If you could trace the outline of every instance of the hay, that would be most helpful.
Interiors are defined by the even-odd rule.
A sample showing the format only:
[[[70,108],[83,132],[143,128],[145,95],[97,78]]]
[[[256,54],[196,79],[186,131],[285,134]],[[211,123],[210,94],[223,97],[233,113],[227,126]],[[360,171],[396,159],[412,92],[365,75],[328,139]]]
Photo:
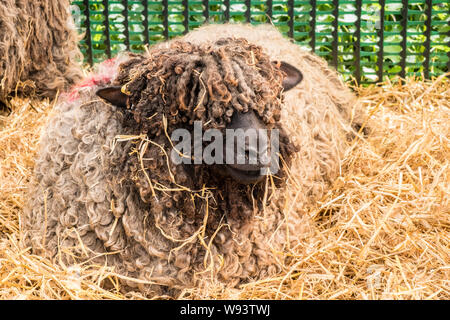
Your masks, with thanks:
[[[356,140],[343,160],[342,173],[326,196],[313,206],[306,208],[304,241],[297,247],[288,248],[283,254],[289,257],[280,274],[276,277],[247,284],[237,289],[210,286],[184,291],[180,298],[209,299],[215,298],[245,299],[450,299],[450,154],[450,82],[444,75],[432,81],[425,81],[409,78],[404,85],[388,82],[376,86],[355,88],[361,100],[372,115],[372,132],[366,141]],[[0,115],[0,265],[0,299],[108,299],[141,298],[138,294],[121,295],[117,289],[117,279],[112,270],[102,266],[57,266],[42,258],[18,249],[20,216],[23,206],[27,180],[31,175],[34,155],[42,126],[51,112],[52,103],[14,99],[11,104],[12,113],[8,116]],[[295,192],[287,195],[285,214],[294,209]],[[106,291],[99,285],[107,281],[113,289]],[[291,171],[292,178],[296,179],[296,173]]]

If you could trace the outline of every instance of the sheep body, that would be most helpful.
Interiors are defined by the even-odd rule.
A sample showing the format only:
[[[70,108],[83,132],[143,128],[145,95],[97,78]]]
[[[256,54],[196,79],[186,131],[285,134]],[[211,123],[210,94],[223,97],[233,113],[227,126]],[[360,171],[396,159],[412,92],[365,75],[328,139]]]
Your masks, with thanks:
[[[4,101],[12,93],[26,94],[34,93],[40,96],[54,98],[57,92],[66,90],[74,83],[83,77],[79,62],[83,59],[78,47],[78,37],[69,10],[69,0],[55,0],[49,1],[5,0],[0,2],[0,101]]]
[[[114,266],[117,273],[127,277],[123,283],[126,290],[137,287],[148,295],[168,294],[173,295],[181,289],[213,282],[234,286],[243,282],[273,276],[282,271],[283,251],[300,243],[305,235],[304,206],[320,198],[340,172],[340,160],[348,146],[347,136],[351,131],[351,117],[362,117],[355,98],[323,60],[302,50],[269,26],[251,26],[224,25],[202,27],[182,39],[197,43],[215,40],[216,35],[241,37],[264,48],[271,58],[287,61],[303,72],[304,80],[299,86],[286,93],[281,115],[282,126],[301,150],[294,155],[285,186],[270,193],[270,200],[262,206],[253,205],[253,215],[246,220],[229,213],[219,216],[214,209],[203,211],[203,207],[156,208],[162,205],[154,200],[143,201],[143,188],[137,188],[125,178],[128,173],[141,171],[139,166],[126,161],[136,150],[136,142],[130,137],[137,133],[124,125],[124,114],[94,96],[96,89],[109,83],[115,77],[116,65],[110,65],[105,72],[108,76],[88,87],[77,89],[75,98],[63,97],[48,124],[41,140],[41,150],[35,164],[35,176],[30,188],[30,201],[22,222],[24,244],[32,246],[34,252],[68,264],[87,260]],[[224,195],[232,203],[233,188],[229,186]],[[221,200],[211,198],[212,207],[220,208]],[[153,156],[161,158],[161,163],[165,163],[164,155],[156,152]],[[180,192],[172,196],[189,198],[188,194]],[[124,142],[114,143],[119,134]],[[163,143],[161,135],[154,143]],[[136,183],[145,184],[145,178]],[[197,213],[188,214],[191,209]],[[128,280],[136,277],[139,281]]]

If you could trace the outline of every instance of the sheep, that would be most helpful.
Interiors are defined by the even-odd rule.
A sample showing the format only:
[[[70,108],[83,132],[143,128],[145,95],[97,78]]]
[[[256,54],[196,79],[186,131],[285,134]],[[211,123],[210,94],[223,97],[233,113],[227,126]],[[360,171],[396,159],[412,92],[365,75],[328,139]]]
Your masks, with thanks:
[[[35,94],[40,97],[54,98],[57,93],[68,89],[73,84],[82,78],[83,73],[81,67],[82,55],[78,47],[78,37],[69,10],[69,0],[62,0],[38,0],[34,1],[20,0],[2,0],[0,4],[0,101],[5,102],[11,94],[31,95]]]
[[[43,134],[29,193],[30,199],[21,222],[23,246],[32,248],[33,252],[67,265],[87,262],[112,266],[122,280],[122,291],[138,290],[149,296],[177,296],[183,289],[219,283],[229,287],[279,274],[282,268],[279,259],[287,259],[279,253],[301,242],[304,228],[304,207],[320,198],[339,174],[341,159],[349,147],[348,136],[363,124],[364,113],[351,92],[322,59],[297,47],[270,26],[221,25],[204,27],[178,39],[152,46],[146,56],[130,54],[105,62],[102,71],[61,97]],[[170,135],[178,128],[192,129],[195,120],[201,120],[204,129],[215,128],[222,131],[230,127],[260,126],[279,130],[280,172],[243,183],[221,165],[193,164],[175,164],[169,153],[175,147]],[[245,167],[236,167],[239,173],[249,178]]]

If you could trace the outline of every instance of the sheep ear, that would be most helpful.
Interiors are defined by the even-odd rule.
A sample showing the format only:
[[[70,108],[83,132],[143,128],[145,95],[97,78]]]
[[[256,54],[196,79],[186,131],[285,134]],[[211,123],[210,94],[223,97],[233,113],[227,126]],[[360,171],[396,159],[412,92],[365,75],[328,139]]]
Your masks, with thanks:
[[[286,77],[284,79],[282,83],[285,92],[291,89],[301,82],[303,78],[303,76],[300,70],[299,70],[295,67],[285,62],[281,61],[280,68],[280,69],[286,73]]]
[[[120,108],[126,108],[127,104],[128,96],[121,91],[121,87],[119,86],[112,86],[103,88],[97,90],[96,95],[97,95],[112,104]]]

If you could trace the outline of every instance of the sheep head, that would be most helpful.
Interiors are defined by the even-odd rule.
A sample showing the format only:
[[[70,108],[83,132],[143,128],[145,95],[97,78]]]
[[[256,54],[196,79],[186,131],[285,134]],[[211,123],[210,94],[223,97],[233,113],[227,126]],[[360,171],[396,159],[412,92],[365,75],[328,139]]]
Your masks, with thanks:
[[[292,88],[302,80],[301,72],[285,62],[272,62],[260,47],[249,43],[244,39],[225,38],[212,43],[197,45],[180,41],[172,43],[168,48],[162,46],[151,49],[147,57],[136,55],[120,66],[119,74],[112,86],[98,90],[97,94],[126,113],[124,125],[136,134],[145,135],[152,144],[146,146],[145,154],[147,175],[136,179],[143,198],[149,197],[148,202],[156,194],[151,181],[158,181],[160,185],[183,186],[195,191],[210,185],[219,192],[220,197],[242,191],[245,186],[263,180],[269,171],[273,173],[273,161],[280,153],[286,165],[295,149],[280,124],[280,113],[283,100],[283,92]],[[190,133],[188,138],[184,137],[181,151],[173,141],[177,130]],[[204,152],[196,153],[197,149],[213,151],[208,154],[216,161],[206,161]],[[182,156],[178,163],[168,156],[171,151]],[[171,207],[177,200],[176,196],[166,200],[166,206]],[[273,131],[277,131],[277,151],[273,147]],[[142,163],[136,163],[136,174],[142,175]],[[231,144],[227,134],[230,130],[236,133]],[[243,144],[234,144],[234,139],[244,136]],[[270,137],[257,134],[270,131]],[[186,154],[186,148],[195,152]],[[282,166],[277,162],[276,172]],[[213,141],[215,145],[209,144],[206,140]],[[254,133],[258,135],[255,140]]]

